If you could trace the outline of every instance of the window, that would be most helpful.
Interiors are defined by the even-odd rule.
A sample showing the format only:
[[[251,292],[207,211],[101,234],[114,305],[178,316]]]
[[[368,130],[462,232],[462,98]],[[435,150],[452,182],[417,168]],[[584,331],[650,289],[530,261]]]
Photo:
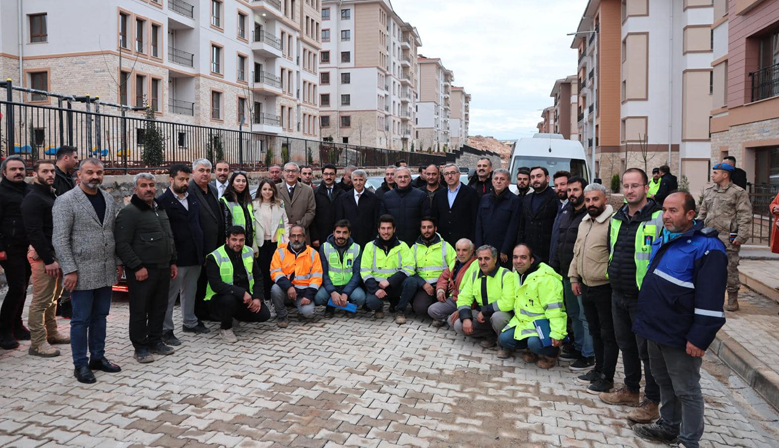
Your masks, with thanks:
[[[221,69],[220,65],[221,59],[221,48],[215,45],[212,45],[211,58],[211,73],[221,73]]]
[[[345,52],[341,52],[341,62],[344,63],[349,63],[350,61],[350,52],[346,51]]]
[[[330,94],[321,94],[320,97],[320,105],[323,106],[330,106]]]
[[[128,34],[129,28],[129,15],[125,13],[120,13],[119,34],[119,44],[121,48],[129,49],[129,38]]]
[[[350,41],[350,30],[342,30],[341,33],[341,41]]]
[[[247,57],[240,55],[238,56],[238,60],[237,77],[238,81],[246,81],[245,73],[246,61]]]
[[[320,119],[320,128],[323,128],[330,127],[330,116],[321,116]]]
[[[145,93],[146,77],[142,75],[136,75],[135,79],[136,83],[135,90],[135,107],[144,107]]]
[[[341,9],[341,19],[344,20],[350,20],[350,9]]]
[[[713,94],[714,86],[714,80],[713,69],[709,74],[709,94]]]
[[[177,145],[182,148],[186,148],[187,146],[187,134],[184,132],[178,132],[177,135]]]
[[[160,45],[160,36],[161,26],[159,25],[153,24],[151,34],[151,56],[157,58],[161,58]]]
[[[320,75],[320,84],[321,84],[325,85],[330,84],[330,73],[328,72],[322,72]]]
[[[321,40],[324,42],[329,42],[330,40],[330,30],[328,29],[323,29],[321,32]]]
[[[136,19],[136,51],[139,53],[145,53],[144,36],[144,32],[146,24],[145,20],[140,19]]]
[[[349,116],[341,116],[340,119],[340,126],[343,127],[350,127],[351,123],[351,117]],[[348,142],[343,142],[346,143]]]
[[[152,78],[151,91],[151,103],[150,105],[154,112],[161,112],[160,102],[161,84],[161,80],[156,78]]]
[[[221,28],[221,2],[216,0],[211,0],[211,25],[218,28]]]
[[[323,63],[330,63],[330,52],[328,51],[322,51],[320,54],[320,62]]]
[[[129,105],[129,90],[130,76],[130,72],[121,71],[121,75],[120,82],[120,101],[122,105]]]
[[[323,8],[321,12],[321,16],[322,20],[330,20],[330,9],[328,8]]]
[[[246,103],[246,98],[239,97],[238,100],[238,123],[246,123],[246,116],[245,114],[247,102]]]
[[[35,72],[30,74],[30,85],[32,89],[39,90],[48,91],[48,72]],[[43,101],[47,101],[47,96],[43,94],[36,94],[31,94],[31,101],[36,102]]]
[[[238,37],[242,39],[246,39],[246,15],[239,13],[238,16]]]
[[[29,16],[30,28],[30,43],[47,42],[47,14],[35,14]]]
[[[341,105],[350,105],[350,95],[348,94],[342,94],[341,97]]]
[[[344,84],[350,84],[350,73],[342,73],[341,76],[341,83]]]
[[[211,120],[222,120],[221,107],[222,97],[222,93],[217,91],[211,91]]]

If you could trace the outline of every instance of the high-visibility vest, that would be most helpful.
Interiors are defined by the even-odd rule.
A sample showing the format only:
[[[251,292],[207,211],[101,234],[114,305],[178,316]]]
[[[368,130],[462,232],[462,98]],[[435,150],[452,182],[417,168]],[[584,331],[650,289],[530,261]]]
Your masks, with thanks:
[[[363,252],[361,260],[361,276],[363,280],[373,279],[379,282],[389,279],[391,276],[400,271],[404,272],[408,276],[414,275],[414,263],[411,257],[410,249],[405,242],[401,241],[386,254],[383,250],[377,248],[374,241],[367,243]]]
[[[219,200],[224,203],[230,212],[232,219],[232,225],[240,226],[246,230],[246,218],[244,213],[244,209],[242,205],[236,202],[228,202],[226,198],[223,195]],[[255,221],[254,220],[253,208],[251,203],[248,203],[246,209],[248,212],[251,222]]]
[[[435,282],[447,267],[456,257],[455,253],[451,246],[438,235],[440,240],[438,243],[428,246],[416,242],[413,247],[413,253],[415,264],[417,274],[428,283]]]
[[[650,197],[655,195],[659,189],[661,182],[662,181],[654,182],[654,180],[650,180],[649,184],[649,188],[647,193],[647,197]]]
[[[232,263],[226,251],[226,247],[223,245],[207,255],[214,258],[219,268],[221,280],[227,284],[233,284],[234,280],[234,272]],[[249,288],[252,292],[254,285],[253,268],[254,260],[253,251],[250,247],[244,246],[242,252],[242,258],[249,282]],[[204,300],[208,301],[216,294],[208,283]]]
[[[321,262],[318,252],[308,245],[302,253],[296,255],[288,250],[288,244],[280,244],[273,256],[270,268],[270,276],[275,284],[279,276],[285,276],[290,280],[292,285],[298,288],[312,288],[317,289],[321,287],[323,278]]]
[[[660,237],[663,228],[662,215],[662,211],[659,210],[653,213],[650,220],[642,222],[636,232],[635,237],[635,252],[634,257],[636,268],[636,281],[638,289],[640,289],[649,266],[653,242]],[[621,227],[622,221],[617,219],[612,219],[610,230],[610,246],[609,265],[613,257],[614,249],[619,233]]]
[[[331,282],[335,286],[344,286],[350,281],[353,275],[353,270],[354,264],[360,253],[360,246],[353,242],[351,246],[343,252],[343,259],[338,251],[330,242],[325,242],[323,246],[323,253],[328,263],[328,276]]]

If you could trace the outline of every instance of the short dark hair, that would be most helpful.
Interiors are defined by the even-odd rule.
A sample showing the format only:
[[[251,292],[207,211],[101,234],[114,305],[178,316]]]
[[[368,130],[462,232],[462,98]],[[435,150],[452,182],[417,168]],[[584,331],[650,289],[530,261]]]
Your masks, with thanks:
[[[425,221],[430,221],[436,228],[437,226],[437,222],[435,218],[431,216],[428,215],[421,218],[420,222]]]
[[[669,166],[667,165],[661,165],[659,168],[660,171],[667,174],[671,174],[671,171]]]
[[[421,173],[425,170],[425,167],[423,166],[419,166],[418,168],[418,172]]]
[[[75,147],[67,145],[62,145],[56,152],[56,160],[60,160],[66,156],[72,155],[72,154],[77,152],[77,149]]]
[[[727,156],[723,158],[725,159],[723,160],[729,160],[733,162],[734,168],[736,165],[736,158],[733,156]]]
[[[583,191],[589,184],[587,180],[579,176],[568,177],[568,182],[567,182],[569,186],[574,183],[579,183]]]
[[[429,164],[423,169],[425,169],[431,166],[435,167],[436,171],[440,173],[440,168],[437,164],[433,163]]]
[[[32,170],[37,173],[41,165],[55,165],[55,161],[51,160],[39,160],[34,163]]]
[[[639,173],[641,176],[645,185],[649,183],[648,176],[646,172],[643,169],[639,168],[628,168],[623,174],[622,178],[624,179],[624,175],[630,173]],[[664,168],[660,167],[661,171]]]
[[[229,168],[229,163],[227,161],[223,160],[220,160],[218,161],[213,165],[215,166],[221,163],[227,164]]]
[[[336,174],[337,172],[337,167],[333,164],[326,164],[322,167],[322,171],[323,173],[325,169],[333,169]]]
[[[570,178],[572,177],[570,172],[562,170],[555,172],[553,176],[553,180],[555,180],[561,177],[566,177],[569,181],[570,182]]]
[[[181,172],[188,173],[186,174],[191,174],[192,172],[191,168],[184,164],[175,164],[170,167],[169,172],[169,176],[171,179],[175,177]]]
[[[346,227],[351,233],[351,225],[349,220],[345,219],[341,219],[341,220],[336,221],[334,225],[334,229],[340,227]]]
[[[527,248],[529,252],[531,258],[533,258],[535,257],[534,252],[531,246],[526,243],[522,242],[515,245],[514,248],[515,249],[518,247],[523,246]]]
[[[229,226],[226,230],[226,236],[228,237],[236,235],[246,235],[246,231],[245,231],[244,227],[237,225],[232,225],[234,226]]]
[[[309,165],[302,165],[300,168],[300,170],[305,169],[312,169],[313,172],[313,168]]]
[[[529,176],[530,175],[531,169],[528,167],[519,167],[517,173],[517,174],[521,174]]]
[[[678,194],[683,195],[683,209],[685,213],[691,210],[696,212],[696,205],[694,197],[688,192],[675,190],[668,195]]]
[[[540,166],[535,166],[530,168],[530,172],[531,172],[537,169],[541,169],[544,173],[545,177],[549,175],[548,169],[546,167]]]
[[[398,167],[400,167],[402,163],[407,163],[405,159],[400,159],[395,162],[395,166]]]
[[[379,224],[384,223],[391,223],[395,228],[395,219],[392,215],[388,214],[384,214],[379,217]]]

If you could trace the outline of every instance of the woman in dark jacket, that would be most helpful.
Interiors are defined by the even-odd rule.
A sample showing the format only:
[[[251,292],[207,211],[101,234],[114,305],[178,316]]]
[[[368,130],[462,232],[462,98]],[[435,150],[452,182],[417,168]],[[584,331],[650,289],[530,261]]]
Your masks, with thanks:
[[[252,205],[252,198],[249,190],[248,177],[244,171],[234,171],[228,182],[228,185],[223,195],[220,199],[220,205],[224,216],[225,228],[235,225],[242,226],[246,232],[246,242],[253,242],[253,231],[254,215]]]

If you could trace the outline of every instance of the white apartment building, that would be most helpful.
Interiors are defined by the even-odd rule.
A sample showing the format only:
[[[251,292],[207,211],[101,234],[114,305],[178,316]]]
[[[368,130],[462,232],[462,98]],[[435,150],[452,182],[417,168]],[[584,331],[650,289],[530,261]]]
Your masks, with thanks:
[[[451,116],[449,122],[450,139],[449,143],[449,147],[452,151],[458,149],[467,143],[469,134],[469,106],[471,99],[471,95],[467,93],[463,87],[452,86],[451,91]]]
[[[319,83],[320,123],[322,137],[338,142],[408,151],[420,147],[416,143],[415,109],[417,100],[417,50],[422,44],[417,30],[397,16],[388,0],[324,0],[322,4],[322,21]]]
[[[454,79],[453,72],[445,68],[439,58],[428,58],[420,55],[418,59],[419,71],[419,88],[420,96],[417,113],[417,137],[420,143],[421,150],[444,151],[449,150],[451,110],[451,90]]]
[[[24,85],[64,94],[99,96],[101,100],[135,106],[148,105],[155,110],[160,120],[237,130],[242,123],[242,129],[283,136],[319,139],[318,116],[318,65],[321,25],[320,0],[92,0],[67,1],[24,0],[22,11],[17,11],[17,0],[0,0],[0,68],[4,76]],[[24,98],[29,102],[49,104],[52,98],[42,98]]]

